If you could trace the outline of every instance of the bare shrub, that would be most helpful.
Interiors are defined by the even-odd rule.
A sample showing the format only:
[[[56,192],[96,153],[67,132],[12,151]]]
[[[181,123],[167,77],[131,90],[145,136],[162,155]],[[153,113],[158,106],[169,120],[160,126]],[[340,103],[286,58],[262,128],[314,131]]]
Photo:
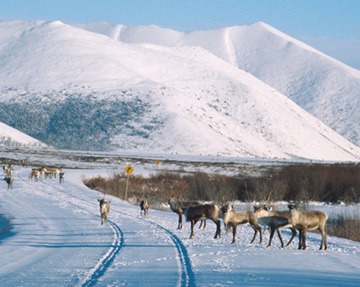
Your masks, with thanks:
[[[88,187],[91,189],[97,190],[99,191],[106,190],[107,188],[108,180],[100,176],[99,176],[88,179],[84,178],[83,179],[83,183]]]
[[[352,211],[352,213],[348,212],[343,212],[339,214],[334,213],[330,215],[327,221],[326,228],[326,232],[331,235],[338,237],[345,238],[356,241],[360,241],[360,216],[359,209]]]
[[[184,178],[188,184],[190,197],[195,200],[201,199],[207,201],[211,200],[215,193],[214,189],[215,188],[210,185],[210,179],[208,174],[198,172],[198,173],[188,176],[184,176]]]
[[[286,200],[308,201],[309,200],[331,202],[343,201],[347,203],[355,202],[359,202],[360,198],[360,177],[358,176],[360,173],[360,164],[312,164],[308,165],[304,164],[299,164],[297,165],[287,166],[274,176],[277,179],[281,179],[288,184],[287,192],[284,198]]]
[[[187,183],[180,175],[172,174],[159,174],[155,175],[151,175],[148,178],[141,175],[129,175],[128,198],[133,198],[138,201],[146,198],[151,208],[152,208],[154,204],[158,206],[158,202],[166,202],[170,198],[186,199],[189,197]],[[90,179],[83,179],[84,184],[90,188],[123,199],[125,198],[126,183],[128,175],[123,173],[121,174],[114,174],[110,177],[106,179],[100,176]]]
[[[281,169],[269,169],[269,173],[262,176],[247,177],[218,175],[211,175],[200,172],[192,174],[183,175],[176,173],[165,173],[153,174],[146,178],[141,175],[129,175],[128,197],[137,200],[147,199],[151,208],[158,203],[165,203],[171,198],[183,201],[190,200],[211,201],[220,204],[230,201],[238,200],[246,202],[255,201],[271,202],[276,201],[298,201],[303,202],[314,201],[335,202],[342,201],[348,204],[360,201],[360,164],[299,164],[287,166]],[[127,176],[124,172],[123,174],[113,174],[110,178],[106,179],[100,176],[90,179],[83,179],[84,183],[91,188],[124,199]]]

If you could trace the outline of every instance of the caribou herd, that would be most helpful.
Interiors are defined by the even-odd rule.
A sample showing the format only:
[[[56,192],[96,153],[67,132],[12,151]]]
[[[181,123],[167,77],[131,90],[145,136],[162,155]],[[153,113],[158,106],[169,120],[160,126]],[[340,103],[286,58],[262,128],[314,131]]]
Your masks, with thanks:
[[[320,246],[320,250],[327,249],[327,244],[325,226],[327,218],[326,214],[320,211],[303,211],[299,210],[299,205],[292,204],[288,204],[288,210],[278,211],[269,205],[265,205],[254,206],[254,210],[242,211],[235,211],[234,207],[231,203],[227,203],[220,207],[218,205],[194,201],[168,200],[170,210],[178,215],[178,229],[183,229],[183,216],[185,216],[186,221],[191,223],[191,228],[190,239],[195,237],[194,227],[197,222],[201,221],[200,227],[206,228],[206,220],[210,220],[214,222],[216,226],[216,232],[214,238],[221,238],[221,224],[220,219],[223,219],[224,227],[226,232],[233,231],[232,243],[236,242],[237,227],[243,225],[250,225],[254,231],[254,235],[250,243],[254,242],[258,233],[260,238],[260,245],[263,241],[262,232],[260,225],[270,228],[270,238],[267,247],[271,247],[271,245],[275,231],[277,232],[282,248],[284,245],[280,228],[290,229],[292,234],[290,239],[286,246],[288,247],[299,231],[299,242],[298,249],[306,250],[306,236],[308,231],[317,230],[321,233],[322,237]],[[59,183],[64,183],[64,172],[59,168],[50,168],[44,166],[36,168],[32,168],[29,174],[29,181],[41,181],[43,178],[48,179],[56,178],[59,173]],[[4,176],[4,180],[8,186],[8,190],[12,190],[14,181],[13,176],[14,169],[12,164],[3,166]],[[104,199],[98,199],[100,207],[101,224],[106,224],[111,201]],[[149,204],[147,200],[141,200],[139,204],[140,208],[140,216],[148,218]]]
[[[282,211],[274,210],[273,206],[265,205],[254,206],[254,211],[235,211],[234,206],[228,203],[220,207],[214,204],[207,204],[196,201],[177,201],[169,200],[168,203],[171,211],[179,215],[178,229],[182,229],[183,225],[182,217],[185,216],[186,221],[191,223],[191,228],[190,239],[194,238],[194,227],[197,222],[201,220],[200,228],[202,226],[206,227],[206,220],[212,220],[216,225],[216,231],[214,239],[221,238],[221,225],[220,218],[223,218],[224,227],[227,232],[232,230],[233,236],[231,243],[235,244],[236,240],[237,225],[250,225],[254,231],[254,235],[250,243],[254,242],[258,233],[260,237],[259,244],[263,243],[262,233],[260,225],[267,226],[270,228],[270,239],[267,247],[271,247],[271,243],[276,229],[282,248],[284,245],[281,234],[280,228],[287,228],[291,230],[292,235],[289,241],[285,246],[288,247],[296,235],[299,230],[299,245],[298,249],[306,249],[306,234],[308,230],[316,230],[320,231],[322,238],[320,249],[327,249],[327,245],[325,227],[327,215],[320,211],[298,211],[298,205],[288,204],[288,210]],[[110,210],[110,201],[104,199],[98,199],[100,204],[101,224],[106,223],[108,214]],[[149,205],[147,200],[141,200],[139,205],[140,207],[140,216],[148,217],[148,211]]]
[[[52,178],[56,179],[58,174],[59,174],[59,181],[60,183],[64,183],[64,179],[65,173],[61,170],[62,169],[57,167],[51,168],[43,166],[39,166],[41,167],[35,167],[30,170],[29,176],[29,180],[32,181],[41,181],[43,178],[48,179],[52,179]],[[3,166],[4,179],[3,180],[7,183],[8,187],[8,190],[12,190],[13,188],[14,179],[13,175],[14,171],[14,168],[12,163],[8,164]],[[22,163],[23,168],[25,166],[26,162],[24,159],[21,163]]]
[[[236,240],[237,225],[250,225],[254,231],[254,235],[250,243],[254,242],[258,232],[260,237],[260,245],[263,241],[261,228],[260,225],[267,226],[270,228],[270,239],[267,247],[271,247],[271,243],[276,229],[282,248],[284,245],[281,234],[280,228],[286,228],[291,230],[292,235],[289,241],[286,245],[287,248],[299,231],[299,244],[298,249],[306,250],[306,237],[307,231],[318,230],[322,236],[320,250],[327,249],[327,243],[325,230],[325,226],[327,218],[326,214],[320,211],[298,211],[299,205],[292,204],[288,204],[288,210],[280,211],[274,210],[273,206],[265,205],[254,206],[254,211],[235,211],[234,206],[229,203],[225,203],[221,208],[214,204],[207,204],[192,201],[188,202],[175,201],[168,201],[171,210],[179,215],[178,229],[182,229],[182,215],[185,215],[186,221],[191,222],[191,229],[190,238],[194,238],[194,226],[200,219],[205,225],[208,218],[216,224],[216,232],[214,238],[221,238],[221,226],[219,218],[222,218],[226,232],[232,229],[233,237],[231,243],[235,244]]]

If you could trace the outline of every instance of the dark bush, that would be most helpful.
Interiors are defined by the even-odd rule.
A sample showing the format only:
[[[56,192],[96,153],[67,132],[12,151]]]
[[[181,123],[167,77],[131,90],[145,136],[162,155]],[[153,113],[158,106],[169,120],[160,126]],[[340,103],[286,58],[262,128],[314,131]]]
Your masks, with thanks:
[[[281,169],[259,177],[247,177],[216,175],[211,175],[204,173],[198,173],[183,175],[172,173],[163,173],[151,175],[147,179],[140,175],[129,177],[128,197],[142,198],[165,203],[169,198],[211,201],[218,203],[237,200],[244,201],[297,201],[306,202],[311,201],[335,202],[342,201],[346,203],[360,202],[360,167],[356,164],[335,164],[331,165],[319,164],[300,165],[285,166]],[[123,198],[125,194],[126,181],[127,175],[123,174],[115,174],[108,179],[97,177],[84,181],[88,187]]]
[[[167,202],[168,199],[173,198],[184,200],[190,197],[187,182],[179,175],[168,173],[152,175],[148,178],[144,177],[141,175],[130,175],[128,180],[128,175],[124,174],[113,174],[110,178],[106,179],[100,176],[90,179],[83,179],[84,184],[90,188],[97,190],[105,194],[113,195],[122,199],[125,199],[126,184],[127,180],[129,181],[127,196],[129,198],[134,198],[138,200],[145,199],[149,200],[149,204],[156,202]]]
[[[359,202],[360,194],[360,168],[358,164],[334,164],[330,165],[320,164],[315,164],[313,165],[297,165],[286,167],[275,176],[276,179],[286,181],[288,182],[288,191],[284,198],[286,200],[297,200],[306,201],[310,200],[319,201],[332,202],[343,201],[347,203],[355,202]]]
[[[360,241],[360,216],[359,211],[354,211],[353,214],[344,212],[339,214],[333,214],[329,216],[326,226],[326,230],[327,234],[356,241]]]

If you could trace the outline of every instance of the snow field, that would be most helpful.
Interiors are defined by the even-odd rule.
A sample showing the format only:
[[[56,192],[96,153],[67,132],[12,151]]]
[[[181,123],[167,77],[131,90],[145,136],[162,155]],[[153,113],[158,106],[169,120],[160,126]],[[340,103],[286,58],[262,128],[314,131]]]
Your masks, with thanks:
[[[266,248],[269,234],[264,234],[264,243],[260,245],[258,236],[253,244],[249,243],[253,235],[253,230],[250,226],[238,228],[236,244],[230,244],[233,235],[224,233],[222,226],[222,238],[214,240],[215,224],[208,220],[206,230],[195,229],[195,238],[190,240],[190,223],[184,223],[184,230],[177,230],[177,214],[153,210],[149,210],[149,219],[145,219],[140,216],[140,208],[113,197],[107,226],[101,226],[97,199],[102,195],[83,186],[81,182],[82,175],[91,174],[104,174],[109,171],[65,170],[65,183],[60,185],[57,179],[45,179],[41,182],[32,182],[28,180],[29,168],[21,168],[15,167],[14,191],[7,191],[6,184],[0,185],[0,193],[1,211],[15,216],[12,234],[0,240],[0,282],[5,286],[120,286],[124,285],[137,286],[260,286],[264,285],[277,286],[357,286],[360,278],[360,243],[328,236],[328,251],[319,251],[320,235],[316,233],[309,233],[307,241],[308,249],[304,251],[297,250],[297,236],[289,248],[281,249],[278,237],[274,237],[272,248]],[[284,242],[290,239],[290,231],[283,230]]]

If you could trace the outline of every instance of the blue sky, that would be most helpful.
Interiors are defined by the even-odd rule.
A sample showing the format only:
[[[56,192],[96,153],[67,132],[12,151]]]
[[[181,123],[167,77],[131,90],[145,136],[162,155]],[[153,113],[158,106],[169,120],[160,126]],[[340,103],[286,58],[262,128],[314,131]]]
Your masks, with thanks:
[[[357,51],[352,45],[360,43],[360,0],[224,0],[130,0],[126,1],[116,0],[0,0],[0,20],[59,20],[67,23],[106,22],[113,24],[122,24],[132,26],[154,24],[160,26],[182,31],[205,30],[237,25],[245,25],[260,21],[264,22],[291,36],[304,41],[321,50],[329,49],[334,53],[356,59],[349,54],[360,52],[360,46]]]

